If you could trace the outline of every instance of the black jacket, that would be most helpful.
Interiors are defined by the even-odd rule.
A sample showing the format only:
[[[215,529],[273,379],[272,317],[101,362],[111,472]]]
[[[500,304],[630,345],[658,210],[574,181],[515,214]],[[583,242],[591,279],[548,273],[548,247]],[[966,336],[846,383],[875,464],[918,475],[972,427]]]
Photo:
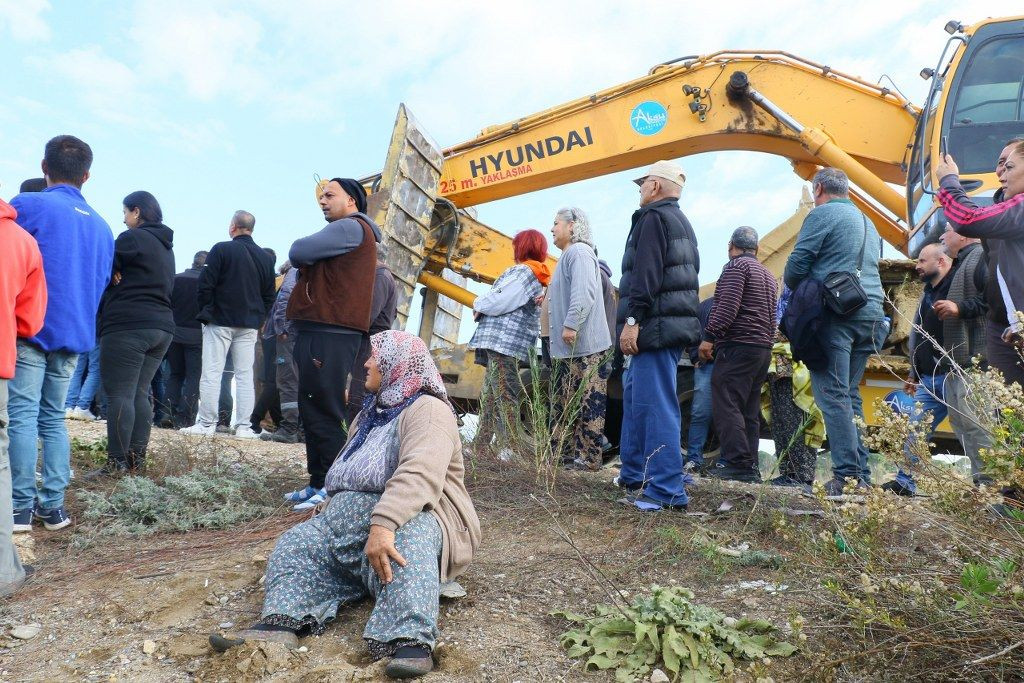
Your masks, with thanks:
[[[201,267],[190,268],[175,276],[171,296],[171,304],[175,325],[173,342],[190,346],[200,346],[202,343],[201,324],[197,318],[199,311],[197,292],[200,275],[202,271]]]
[[[136,228],[126,230],[117,237],[112,268],[113,276],[102,297],[97,320],[99,335],[125,330],[148,329],[159,329],[170,333],[174,331],[174,321],[171,309],[170,298],[174,277],[173,230],[161,224],[147,223]]]
[[[617,319],[617,334],[621,331],[627,317],[635,317],[640,325],[638,345],[640,351],[670,348],[684,348],[697,343],[702,335],[698,319],[699,255],[693,230],[675,199],[664,199],[644,206],[633,214],[632,224],[624,252],[619,290],[620,298]]]
[[[199,309],[198,320],[204,323],[228,327],[258,329],[272,306],[275,296],[275,280],[273,259],[256,244],[250,235],[242,234],[230,240],[215,244],[210,251],[199,279],[197,294]]]

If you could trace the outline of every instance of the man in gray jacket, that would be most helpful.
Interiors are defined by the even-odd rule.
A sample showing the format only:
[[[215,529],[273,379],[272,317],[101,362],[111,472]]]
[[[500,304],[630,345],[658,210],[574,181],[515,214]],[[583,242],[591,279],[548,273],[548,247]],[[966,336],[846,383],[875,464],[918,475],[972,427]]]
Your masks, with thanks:
[[[784,283],[794,290],[806,278],[825,279],[830,273],[847,272],[856,273],[858,256],[864,251],[859,280],[867,296],[867,304],[847,317],[841,318],[831,315],[824,335],[825,352],[828,358],[823,370],[811,370],[813,397],[823,413],[830,444],[834,478],[826,484],[826,498],[840,499],[847,479],[854,480],[858,488],[865,488],[871,482],[867,461],[868,455],[853,419],[855,415],[864,418],[859,387],[869,355],[881,347],[886,331],[882,306],[883,294],[878,269],[881,248],[880,239],[874,226],[849,198],[849,182],[845,173],[839,169],[823,168],[811,179],[815,207],[805,218],[784,273]]]

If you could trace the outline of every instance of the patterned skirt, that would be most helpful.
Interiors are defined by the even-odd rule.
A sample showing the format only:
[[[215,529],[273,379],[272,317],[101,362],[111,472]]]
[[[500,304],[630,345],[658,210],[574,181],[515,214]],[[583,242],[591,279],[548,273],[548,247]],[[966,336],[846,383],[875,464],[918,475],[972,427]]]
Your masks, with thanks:
[[[418,643],[433,648],[438,634],[437,624],[442,536],[436,517],[423,511],[396,531],[395,547],[407,562],[405,568],[392,563],[393,581],[385,586],[379,581],[364,552],[372,512],[380,497],[378,493],[342,492],[332,498],[326,510],[317,516],[292,528],[282,535],[269,559],[265,586],[266,590],[261,622],[284,626],[296,630],[308,628],[313,635],[320,635],[335,617],[340,606],[371,597],[376,601],[363,633],[372,655],[378,658],[392,655],[397,648],[409,643]]]

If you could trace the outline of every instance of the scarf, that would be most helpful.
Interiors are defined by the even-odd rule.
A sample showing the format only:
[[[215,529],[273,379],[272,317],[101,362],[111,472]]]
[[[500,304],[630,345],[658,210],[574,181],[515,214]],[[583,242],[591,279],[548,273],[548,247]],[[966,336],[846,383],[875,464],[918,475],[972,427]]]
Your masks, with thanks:
[[[358,429],[343,449],[341,455],[342,460],[346,460],[362,446],[371,430],[388,424],[400,415],[403,410],[424,394],[436,397],[450,404],[443,381],[424,342],[418,337],[402,330],[386,330],[370,336],[371,351],[378,364],[381,376],[381,383],[378,392],[365,397],[359,417]]]
[[[544,263],[529,259],[521,262],[524,265],[528,266],[542,286],[546,287],[549,283],[551,278],[551,272],[550,268],[546,262]]]

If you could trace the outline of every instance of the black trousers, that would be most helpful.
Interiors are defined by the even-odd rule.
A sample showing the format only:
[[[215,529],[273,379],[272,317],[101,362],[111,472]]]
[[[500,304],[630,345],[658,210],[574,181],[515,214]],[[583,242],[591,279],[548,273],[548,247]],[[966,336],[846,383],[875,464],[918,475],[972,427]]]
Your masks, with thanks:
[[[712,387],[712,410],[721,448],[720,461],[731,467],[756,469],[759,440],[760,395],[771,360],[771,349],[752,346],[726,344],[717,348],[711,381]]]
[[[108,402],[107,417],[108,459],[128,468],[140,466],[144,460],[152,426],[152,409],[149,398],[151,383],[171,341],[172,333],[155,329],[111,331],[100,338],[100,374]]]
[[[253,430],[259,432],[259,426],[264,416],[268,414],[276,427],[280,425],[282,418],[280,397],[276,379],[277,337],[261,338],[262,362],[262,368],[258,374],[260,378],[259,390],[250,420]]]
[[[168,348],[167,354],[170,370],[166,391],[166,398],[171,408],[173,419],[176,427],[185,427],[194,424],[198,405],[199,383],[202,367],[202,346],[181,344],[173,341]]]
[[[326,474],[345,442],[347,433],[345,389],[364,335],[357,333],[344,333],[299,331],[293,351],[298,371],[298,399],[300,416],[304,427],[306,439],[307,470],[310,476],[310,485],[318,489],[323,487]]]

